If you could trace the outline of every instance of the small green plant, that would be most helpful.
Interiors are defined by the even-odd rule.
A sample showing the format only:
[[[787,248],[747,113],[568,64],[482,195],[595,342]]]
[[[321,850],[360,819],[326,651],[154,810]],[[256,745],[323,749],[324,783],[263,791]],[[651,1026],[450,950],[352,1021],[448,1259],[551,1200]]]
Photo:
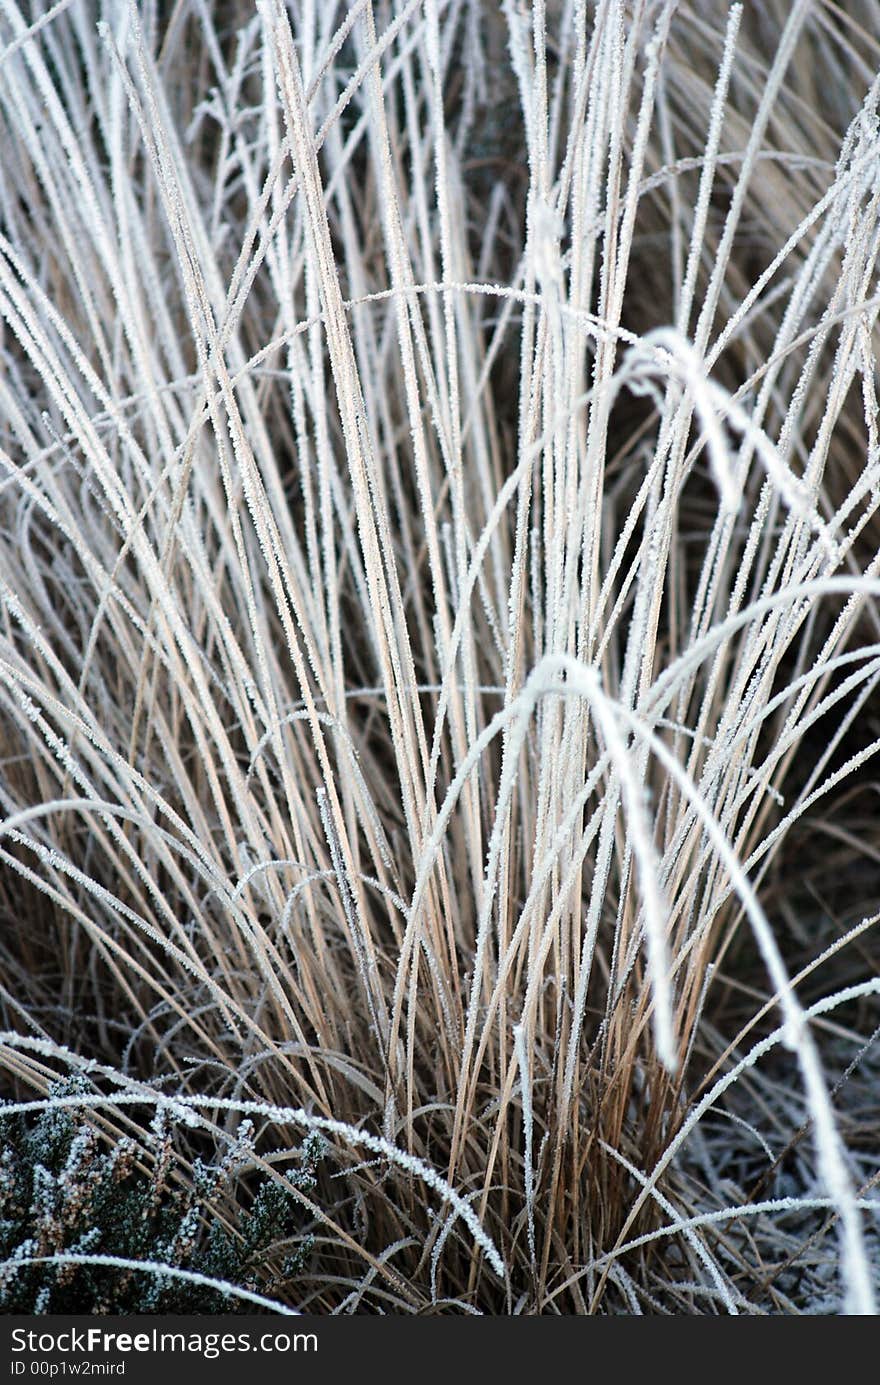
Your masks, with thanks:
[[[308,1194],[314,1190],[322,1141],[311,1135],[301,1149],[299,1167],[286,1172],[286,1184],[262,1177],[234,1228],[223,1223],[215,1205],[234,1189],[238,1206],[242,1201],[242,1170],[253,1154],[252,1123],[243,1123],[232,1146],[209,1163],[197,1158],[185,1179],[175,1152],[174,1121],[162,1107],[140,1141],[124,1135],[107,1147],[80,1109],[59,1105],[36,1115],[0,1110],[0,1311],[11,1313],[202,1313],[254,1311],[254,1304],[223,1289],[151,1271],[52,1258],[108,1256],[188,1271],[253,1292],[281,1292],[302,1269],[312,1243],[301,1231],[301,1207],[291,1185]],[[89,1084],[75,1077],[53,1084],[49,1097],[84,1096]],[[268,1269],[269,1258],[277,1268],[274,1275]]]

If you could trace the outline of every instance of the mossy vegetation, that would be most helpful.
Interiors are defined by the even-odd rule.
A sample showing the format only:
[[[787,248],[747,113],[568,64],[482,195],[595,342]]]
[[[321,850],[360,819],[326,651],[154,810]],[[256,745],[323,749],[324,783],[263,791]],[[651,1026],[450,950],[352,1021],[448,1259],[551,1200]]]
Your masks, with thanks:
[[[209,1163],[198,1157],[186,1166],[175,1146],[175,1121],[162,1106],[141,1137],[122,1135],[109,1143],[86,1118],[82,1107],[60,1104],[73,1097],[86,1102],[93,1089],[87,1081],[76,1077],[52,1085],[48,1099],[58,1103],[37,1114],[0,1113],[0,1312],[28,1314],[108,1314],[255,1312],[253,1300],[235,1295],[236,1289],[289,1295],[312,1247],[302,1230],[302,1204],[294,1190],[313,1193],[322,1141],[310,1136],[303,1145],[298,1166],[289,1166],[282,1180],[244,1174],[253,1157],[252,1124],[242,1124],[228,1151]],[[211,1283],[160,1272],[156,1267],[181,1270]],[[130,1262],[128,1266],[100,1264],[101,1256]]]

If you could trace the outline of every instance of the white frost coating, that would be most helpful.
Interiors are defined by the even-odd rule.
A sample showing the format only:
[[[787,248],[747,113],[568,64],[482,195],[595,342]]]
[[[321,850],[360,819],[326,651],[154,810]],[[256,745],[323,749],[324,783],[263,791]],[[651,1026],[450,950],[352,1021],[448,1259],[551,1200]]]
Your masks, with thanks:
[[[421,1160],[399,1149],[388,1141],[352,1127],[347,1123],[314,1116],[302,1110],[258,1102],[187,1096],[162,1096],[139,1084],[136,1091],[111,1097],[95,1096],[56,1097],[40,1101],[16,1102],[13,1109],[22,1114],[53,1109],[109,1110],[147,1102],[167,1111],[195,1128],[203,1123],[198,1116],[201,1109],[229,1111],[248,1116],[259,1116],[277,1124],[294,1124],[303,1128],[338,1135],[349,1144],[362,1147],[389,1160],[418,1178],[450,1204],[456,1215],[461,1218],[498,1276],[503,1279],[506,1273],[504,1264],[492,1241],[483,1230],[471,1207],[431,1168]],[[0,1043],[57,1055],[59,1047],[10,1033],[2,1033]],[[99,1065],[77,1063],[82,1071],[99,1070]]]
[[[0,1262],[0,1271],[14,1267],[29,1265],[82,1266],[102,1266],[180,1281],[215,1290],[229,1298],[240,1300],[279,1314],[297,1316],[299,1311],[276,1301],[226,1281],[210,1277],[200,1273],[170,1266],[148,1260],[137,1260],[101,1254],[80,1254],[71,1252],[42,1256],[17,1256],[10,1260]]]

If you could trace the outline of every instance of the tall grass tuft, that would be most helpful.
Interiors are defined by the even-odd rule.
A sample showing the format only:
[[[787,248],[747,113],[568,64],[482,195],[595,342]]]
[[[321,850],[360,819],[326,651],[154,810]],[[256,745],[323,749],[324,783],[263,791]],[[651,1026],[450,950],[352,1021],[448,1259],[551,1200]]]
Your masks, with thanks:
[[[24,1114],[76,1106],[101,1139],[146,1136],[150,1110],[167,1110],[191,1139],[233,1149],[242,1119],[256,1122],[255,1170],[291,1192],[312,1226],[312,1256],[285,1290],[268,1269],[263,1284],[305,1312],[499,1313],[873,1313],[878,1279],[878,1125],[869,1080],[877,1069],[879,848],[874,758],[880,746],[880,430],[876,357],[880,228],[880,8],[875,0],[727,5],[708,0],[227,0],[0,2],[0,917],[4,1089]],[[312,1188],[294,1176],[306,1132],[327,1142]]]

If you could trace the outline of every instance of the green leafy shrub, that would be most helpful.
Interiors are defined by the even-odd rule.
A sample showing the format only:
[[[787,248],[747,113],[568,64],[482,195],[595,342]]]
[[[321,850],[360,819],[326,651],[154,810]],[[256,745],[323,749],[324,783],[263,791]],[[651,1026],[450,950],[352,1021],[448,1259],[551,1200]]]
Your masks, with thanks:
[[[302,1146],[300,1167],[286,1172],[287,1185],[262,1177],[234,1228],[223,1223],[215,1203],[234,1189],[240,1207],[242,1170],[253,1154],[252,1124],[243,1122],[233,1145],[210,1163],[196,1158],[190,1176],[183,1179],[174,1141],[174,1124],[164,1107],[157,1112],[143,1141],[123,1136],[107,1147],[79,1108],[55,1107],[35,1115],[0,1111],[0,1310],[9,1313],[201,1313],[254,1311],[254,1304],[220,1288],[144,1270],[53,1259],[58,1256],[112,1256],[130,1261],[158,1263],[253,1292],[282,1291],[302,1268],[312,1243],[301,1231],[301,1206],[292,1187],[312,1193],[322,1142],[310,1136]],[[75,1076],[50,1088],[50,1097],[82,1096],[89,1086]],[[273,1278],[266,1265],[270,1256],[278,1266]]]

